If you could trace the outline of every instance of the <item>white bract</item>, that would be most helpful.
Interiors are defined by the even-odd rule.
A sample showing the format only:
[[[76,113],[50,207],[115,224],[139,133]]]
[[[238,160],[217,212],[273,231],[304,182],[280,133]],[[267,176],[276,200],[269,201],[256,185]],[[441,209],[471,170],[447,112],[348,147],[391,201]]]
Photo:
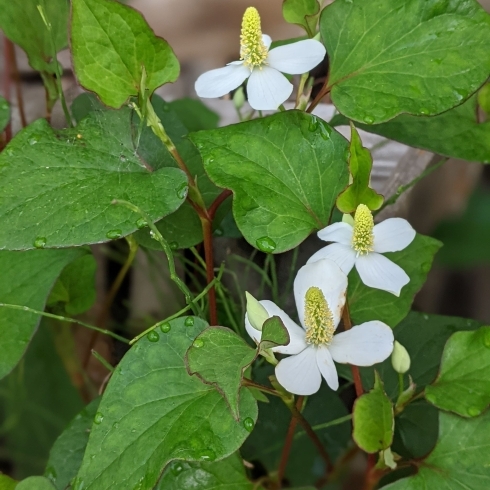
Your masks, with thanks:
[[[246,11],[243,18],[240,40],[240,61],[233,61],[225,67],[206,72],[197,79],[195,86],[196,93],[203,98],[213,98],[220,97],[237,88],[248,78],[247,90],[248,100],[252,108],[258,110],[275,110],[288,99],[293,90],[293,86],[282,73],[293,74],[301,74],[306,73],[319,64],[324,58],[326,51],[323,45],[318,41],[309,39],[277,47],[270,50],[271,38],[261,32],[260,16],[255,8],[249,7]]]
[[[402,288],[411,280],[403,269],[381,254],[387,252],[394,252],[404,250],[415,238],[416,232],[406,220],[399,218],[390,218],[374,226],[371,210],[361,203],[356,209],[353,226],[346,222],[335,223],[326,227],[318,232],[318,238],[333,243],[321,249],[309,258],[308,264],[323,259],[329,259],[335,262],[347,275],[355,265],[363,283],[370,287],[387,291],[398,297]]]
[[[271,301],[266,300],[260,301],[270,316],[279,316],[288,330],[291,342],[286,346],[274,347],[272,351],[291,355],[279,362],[275,369],[277,380],[289,392],[300,395],[311,395],[320,389],[322,375],[331,389],[336,390],[339,385],[337,371],[333,361],[361,366],[370,366],[386,359],[392,353],[394,340],[391,328],[379,321],[370,321],[354,327],[347,331],[333,335],[340,321],[345,302],[347,283],[347,277],[336,264],[329,260],[325,259],[306,265],[299,270],[294,282],[294,296],[301,326],[297,325],[287,314]],[[246,314],[245,321],[246,331],[259,344],[262,332],[252,327]]]

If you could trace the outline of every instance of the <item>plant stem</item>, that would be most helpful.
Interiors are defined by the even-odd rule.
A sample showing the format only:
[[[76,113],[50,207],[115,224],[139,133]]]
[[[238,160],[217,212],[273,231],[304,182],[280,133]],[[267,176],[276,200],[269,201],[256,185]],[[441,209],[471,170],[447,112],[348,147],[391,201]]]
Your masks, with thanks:
[[[351,364],[351,368],[357,397],[361,396],[364,392],[361,378],[358,366],[355,366]],[[345,330],[349,330],[352,328],[352,324],[349,312],[348,304],[347,299],[342,313],[342,318]]]
[[[65,322],[69,322],[77,324],[106,335],[108,335],[124,343],[129,344],[129,340],[112,332],[108,330],[102,329],[97,327],[75,319],[45,312],[37,310],[31,308],[26,306],[0,303],[0,307],[4,307],[16,310],[24,311]]]
[[[105,358],[96,351],[92,349],[91,352],[92,355],[107,369],[110,373],[114,372],[114,367],[110,364],[109,364]]]
[[[325,96],[331,91],[331,87],[328,86],[329,79],[328,74],[324,83],[324,84],[315,98],[306,110],[306,112],[311,113],[315,108],[324,96]]]
[[[242,381],[242,386],[253,388],[255,388],[265,393],[269,394],[273,396],[281,397],[281,396],[277,391],[273,389],[255,382],[247,378],[243,378]]]
[[[201,221],[204,243],[205,260],[206,264],[206,276],[208,285],[213,284],[209,289],[208,293],[209,307],[209,315],[210,325],[218,325],[216,298],[216,291],[213,283],[214,279],[214,258],[213,249],[212,226],[212,222],[210,219],[203,217]]]
[[[215,216],[216,212],[219,207],[228,197],[232,195],[232,191],[227,189],[226,189],[220,193],[213,202],[208,209],[208,215],[211,220],[213,220]]]

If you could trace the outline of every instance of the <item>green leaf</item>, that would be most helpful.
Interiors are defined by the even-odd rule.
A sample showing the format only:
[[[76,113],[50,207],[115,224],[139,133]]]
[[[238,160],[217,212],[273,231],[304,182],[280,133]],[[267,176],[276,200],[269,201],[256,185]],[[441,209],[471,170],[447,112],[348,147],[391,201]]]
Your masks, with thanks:
[[[450,1],[446,0],[354,0],[350,1],[336,1],[323,10],[320,21],[320,29],[330,60],[329,86],[333,102],[341,113],[351,119],[369,124],[384,122],[401,113],[420,115],[433,115],[441,113],[461,103],[480,87],[487,78],[490,71],[490,57],[488,49],[490,42],[490,18],[475,0]]]
[[[394,422],[393,407],[391,401],[384,391],[383,384],[376,372],[374,388],[369,392],[359,397],[354,404],[353,415],[353,437],[356,443],[360,448],[368,453],[374,453],[389,448],[393,440]]]
[[[463,489],[480,490],[487,490],[490,486],[490,473],[488,469],[488,456],[490,448],[490,440],[488,436],[490,429],[490,413],[468,420],[452,414],[440,412],[439,419],[439,440],[433,452],[423,461],[418,464],[418,470],[417,475],[402,479],[382,488],[386,490],[405,490],[436,489],[459,490]]]
[[[18,482],[3,474],[0,474],[0,490],[13,490],[17,487]]]
[[[50,452],[44,476],[50,479],[58,490],[64,490],[76,475],[80,467],[89,437],[90,431],[100,400],[98,397],[88,405],[74,418],[55,442]]]
[[[69,6],[68,0],[51,0],[42,2],[38,0],[24,0],[20,2],[8,0],[0,0],[0,28],[10,40],[21,47],[27,54],[30,66],[39,72],[55,73],[55,65],[51,60],[56,53],[67,46],[67,33]],[[48,30],[38,9],[38,5],[42,5],[46,19],[51,24],[51,31]],[[53,54],[53,46],[56,52]]]
[[[284,19],[290,23],[302,26],[311,38],[316,34],[316,27],[320,11],[320,5],[318,0],[283,0],[283,7],[282,7]]]
[[[370,187],[370,181],[372,166],[372,156],[368,149],[364,148],[358,132],[351,121],[351,137],[349,159],[349,168],[352,179],[352,183],[338,196],[336,204],[339,210],[346,214],[354,213],[359,204],[365,204],[370,210],[376,210],[380,208],[384,200],[383,196]]]
[[[490,326],[485,326],[474,332],[456,332],[448,340],[443,353],[440,373],[436,381],[431,385],[426,387],[425,395],[427,400],[441,409],[452,411],[462,416],[473,417],[480,415],[490,404]]]
[[[55,132],[44,119],[38,120],[19,133],[0,155],[0,199],[2,206],[0,213],[0,244],[5,249],[25,249],[37,247],[63,247],[102,242],[132,233],[137,229],[138,215],[122,206],[111,205],[113,198],[129,201],[143,209],[153,221],[176,210],[185,199],[187,186],[186,177],[181,170],[166,167],[152,172],[135,154],[130,128],[131,110],[125,109],[120,111],[93,112],[75,128]]]
[[[80,395],[68,376],[64,365],[55,346],[56,339],[53,334],[54,329],[50,328],[50,323],[43,319],[41,326],[32,340],[24,357],[12,372],[0,382],[0,412],[4,421],[2,436],[2,445],[15,469],[15,476],[20,479],[35,474],[42,474],[52,445],[68,423],[83,406]]]
[[[252,348],[240,337],[230,329],[223,327],[207,327],[195,340],[187,352],[186,359],[189,375],[196,375],[205,383],[213,386],[220,392],[227,402],[235,420],[240,421],[239,404],[239,398],[242,381],[245,369],[253,362],[257,355],[256,350]]]
[[[422,117],[403,114],[384,124],[370,125],[357,125],[362,129],[400,142],[408,145],[425,149],[443,155],[477,162],[490,163],[490,121],[479,123],[476,118],[476,97],[472,97],[463,104],[434,117]],[[342,116],[337,116],[331,121],[332,125],[348,124],[348,120]]]
[[[477,98],[478,104],[487,114],[490,114],[490,83],[487,83],[479,90]]]
[[[203,156],[206,172],[217,185],[230,189],[234,192],[233,210],[237,225],[249,243],[263,251],[279,253],[294,247],[307,237],[313,230],[322,228],[327,224],[338,193],[347,185],[347,141],[321,119],[299,111],[287,111],[267,117],[214,130],[197,132],[189,136]]]
[[[239,411],[246,424],[235,421],[225,400],[217,390],[187,373],[184,358],[186,351],[195,338],[207,325],[204,321],[193,317],[185,317],[170,321],[171,330],[165,333],[155,331],[132,347],[115,370],[103,396],[96,416],[77,481],[78,487],[83,486],[84,490],[115,487],[133,488],[138,485],[142,488],[151,488],[157,483],[164,468],[174,459],[186,461],[206,461],[222,459],[237,450],[249,434],[246,426],[255,422],[257,415],[256,401],[247,389],[241,391]]]
[[[179,461],[172,463],[165,471],[159,483],[155,490],[179,490],[195,488],[201,490],[255,490],[256,487],[247,479],[244,467],[239,453],[237,451],[228,457],[218,462],[210,462],[188,463]]]
[[[200,100],[199,100],[186,97],[167,103],[170,108],[177,116],[180,121],[186,128],[190,132],[208,129],[213,129],[217,128],[219,121],[219,115],[210,109]]]
[[[48,306],[56,305],[58,303],[62,303],[65,311],[69,316],[76,316],[90,309],[96,299],[95,282],[95,276],[97,264],[92,254],[90,253],[75,260],[66,267],[63,271],[55,284],[47,302]]]
[[[262,334],[259,348],[262,350],[269,349],[275,347],[288,345],[290,341],[289,333],[280,318],[276,316],[273,316],[265,321],[262,326]]]
[[[410,282],[402,288],[399,298],[388,292],[368,287],[363,284],[355,268],[349,274],[348,296],[349,302],[349,310],[354,324],[358,325],[367,321],[376,320],[384,322],[394,328],[409,312],[415,295],[425,282],[427,275],[431,268],[432,262],[435,254],[442,244],[436,240],[418,233],[412,243],[402,251],[383,254],[403,269],[410,278]]]
[[[11,304],[25,306],[38,310],[43,310],[50,291],[57,277],[66,265],[87,253],[85,249],[69,249],[65,250],[37,250],[25,252],[18,252],[0,251],[0,271],[2,271],[2,279],[0,283],[0,303]],[[9,373],[22,357],[39,323],[39,315],[20,310],[15,310],[0,306],[0,344],[2,348],[2,354],[0,358],[0,379]]]
[[[110,0],[72,0],[71,49],[75,73],[82,86],[91,91],[95,92],[106,105],[117,108],[124,104],[129,97],[139,95],[144,66],[146,72],[146,87],[151,95],[158,86],[177,80],[179,73],[179,63],[168,43],[163,39],[156,36],[138,11]]]
[[[55,490],[56,487],[46,478],[42,476],[32,476],[22,481],[16,486],[16,490]]]
[[[6,127],[10,119],[10,107],[7,101],[1,95],[0,97],[0,132],[2,132]]]

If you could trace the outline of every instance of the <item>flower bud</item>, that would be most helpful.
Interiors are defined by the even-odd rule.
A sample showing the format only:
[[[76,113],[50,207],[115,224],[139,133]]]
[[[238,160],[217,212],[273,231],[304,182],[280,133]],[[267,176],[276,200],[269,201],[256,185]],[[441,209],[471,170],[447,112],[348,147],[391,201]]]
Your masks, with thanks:
[[[409,370],[411,361],[408,353],[404,346],[397,341],[395,341],[393,351],[391,357],[392,364],[393,368],[397,373],[402,374],[406,373]]]
[[[259,301],[254,298],[249,292],[245,292],[247,303],[246,308],[248,319],[253,328],[257,330],[262,331],[262,327],[264,323],[269,317],[267,310],[261,305]]]
[[[233,102],[236,109],[239,110],[243,107],[245,101],[245,97],[243,87],[240,86],[234,93],[233,98]]]

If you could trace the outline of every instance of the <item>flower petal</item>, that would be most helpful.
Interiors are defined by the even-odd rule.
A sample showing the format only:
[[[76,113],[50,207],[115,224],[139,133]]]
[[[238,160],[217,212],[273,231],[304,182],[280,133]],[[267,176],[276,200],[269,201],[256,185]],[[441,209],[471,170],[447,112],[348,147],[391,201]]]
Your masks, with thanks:
[[[400,251],[404,249],[412,242],[415,237],[416,233],[410,224],[405,219],[399,218],[390,218],[374,226],[373,232],[374,236],[374,242],[373,247],[374,251],[379,253]]]
[[[319,390],[321,383],[321,374],[317,362],[315,348],[309,346],[300,353],[281,360],[275,368],[275,374],[278,381],[288,392],[300,395],[310,395],[315,393]]]
[[[328,385],[332,390],[337,390],[339,386],[339,383],[337,371],[331,355],[327,347],[323,346],[318,348],[316,353],[317,363],[321,373]]]
[[[346,245],[339,243],[333,243],[321,249],[314,254],[308,259],[307,263],[311,263],[323,259],[327,259],[331,260],[337,264],[345,274],[349,273],[353,267],[356,259],[356,253],[350,245]]]
[[[369,366],[383,361],[391,355],[393,348],[394,338],[392,329],[387,325],[379,321],[370,321],[354,327],[347,331],[335,335],[331,343],[328,348],[332,357],[336,362],[343,363],[347,363],[358,366]]]
[[[284,73],[293,74],[301,74],[306,73],[319,64],[324,59],[326,52],[325,47],[318,41],[310,39],[311,40],[304,40],[274,48],[268,52],[267,62],[270,66]]]
[[[270,36],[266,34],[262,34],[262,41],[268,50],[272,42],[272,40]]]
[[[256,110],[276,110],[280,105],[286,101],[293,91],[293,85],[288,81],[286,77],[276,70],[267,66],[254,69],[249,79],[247,86],[248,101],[251,107]]]
[[[323,293],[330,309],[332,313],[335,328],[340,320],[342,310],[345,303],[345,298],[347,286],[347,277],[335,263],[330,260],[323,259],[318,261],[307,264],[300,269],[297,274],[294,283],[294,294],[300,323],[304,326],[305,298],[305,294],[310,287],[318,287]]]
[[[350,224],[343,222],[338,222],[324,228],[317,233],[317,235],[321,240],[331,242],[336,242],[340,243],[351,246],[353,234],[353,228]]]
[[[399,297],[402,287],[408,283],[410,279],[403,269],[382,255],[372,251],[372,253],[358,257],[355,264],[358,272],[363,283],[370,287],[387,291]]]
[[[235,89],[243,83],[250,75],[250,69],[246,67],[242,62],[238,63],[234,62],[222,68],[216,69],[206,72],[199,76],[195,83],[195,89],[198,96],[204,98],[211,98],[220,97]]]

